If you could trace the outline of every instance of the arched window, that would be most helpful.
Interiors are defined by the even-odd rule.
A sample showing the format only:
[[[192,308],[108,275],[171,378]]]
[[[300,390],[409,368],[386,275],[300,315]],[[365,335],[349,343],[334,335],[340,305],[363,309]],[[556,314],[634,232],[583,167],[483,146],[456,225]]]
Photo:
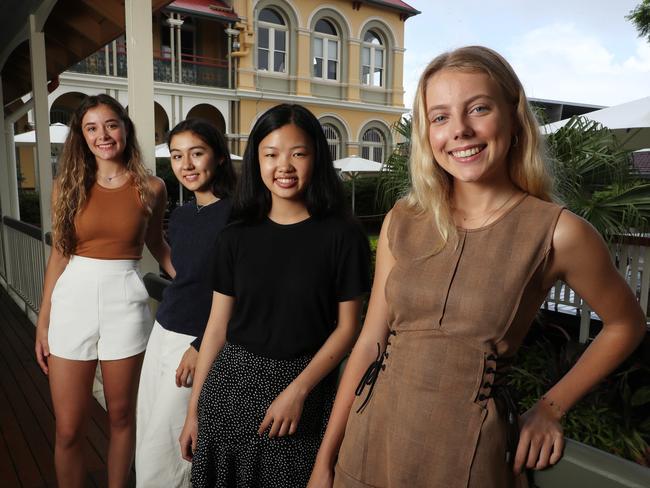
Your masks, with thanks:
[[[362,46],[362,82],[364,85],[384,87],[385,51],[384,45],[378,34],[369,29],[364,36]]]
[[[258,54],[257,66],[259,70],[265,70],[275,72],[285,73],[286,69],[288,34],[287,24],[283,17],[274,10],[269,8],[265,8],[260,11],[258,19],[259,20],[257,40],[258,44],[257,56]]]
[[[313,77],[331,80],[339,80],[339,61],[340,57],[339,50],[340,45],[338,32],[332,23],[328,20],[320,19],[315,26],[313,40]]]
[[[383,134],[377,129],[371,128],[366,130],[362,136],[361,151],[362,158],[369,159],[383,164],[385,141]]]
[[[332,160],[338,160],[341,156],[341,138],[339,133],[337,129],[331,124],[322,124],[322,128],[325,135],[332,158]]]

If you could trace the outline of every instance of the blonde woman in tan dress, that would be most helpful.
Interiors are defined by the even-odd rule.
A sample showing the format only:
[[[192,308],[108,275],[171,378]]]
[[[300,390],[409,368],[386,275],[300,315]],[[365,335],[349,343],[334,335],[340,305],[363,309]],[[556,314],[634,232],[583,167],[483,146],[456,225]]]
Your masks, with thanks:
[[[454,488],[466,487],[501,488],[526,485],[523,469],[542,469],[559,461],[564,446],[560,417],[632,352],[644,335],[644,318],[632,292],[614,267],[602,238],[587,222],[550,201],[550,181],[540,154],[538,128],[517,75],[500,55],[484,47],[466,47],[437,57],[426,68],[420,80],[414,106],[411,165],[412,191],[387,214],[379,239],[374,283],[365,325],[347,365],[309,487]],[[505,385],[508,368],[546,294],[558,278],[565,281],[591,305],[605,325],[575,366],[520,418]]]

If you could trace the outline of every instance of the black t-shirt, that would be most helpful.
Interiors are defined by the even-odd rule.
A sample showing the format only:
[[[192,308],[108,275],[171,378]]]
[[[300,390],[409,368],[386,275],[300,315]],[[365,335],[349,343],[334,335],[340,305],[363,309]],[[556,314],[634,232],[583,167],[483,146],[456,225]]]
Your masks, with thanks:
[[[317,352],[337,325],[338,303],[356,298],[369,290],[369,246],[367,237],[356,222],[331,217],[322,219],[311,218],[295,224],[281,225],[268,219],[256,224],[237,223],[229,226],[222,231],[217,241],[213,281],[215,291],[235,298],[235,307],[227,329],[227,341],[244,347],[252,353],[276,359],[288,359]]]
[[[197,210],[197,206],[193,201],[175,209],[170,218],[167,237],[171,247],[171,260],[176,272],[175,278],[163,293],[163,298],[158,309],[156,319],[165,329],[198,337],[191,344],[198,350],[210,312],[212,300],[211,272],[214,246],[218,235],[228,221],[231,210],[231,201],[226,198]]]

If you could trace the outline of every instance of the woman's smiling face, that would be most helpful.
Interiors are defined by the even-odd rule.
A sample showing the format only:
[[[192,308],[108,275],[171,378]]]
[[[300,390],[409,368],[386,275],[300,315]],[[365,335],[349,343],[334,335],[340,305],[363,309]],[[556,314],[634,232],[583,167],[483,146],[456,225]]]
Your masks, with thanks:
[[[169,144],[171,165],[174,173],[178,180],[189,190],[195,192],[209,191],[216,174],[218,164],[212,148],[197,135],[190,131],[185,131],[174,135],[171,139]]]
[[[427,83],[425,93],[429,131],[429,143],[437,163],[458,182],[488,182],[508,175],[508,156],[514,132],[514,107],[508,104],[500,87],[488,74],[480,71],[466,71],[454,69],[444,69],[431,76]]]
[[[301,200],[310,181],[313,170],[313,143],[307,134],[294,124],[287,124],[269,133],[259,144],[258,151],[261,177],[264,185],[270,190],[273,202],[277,199],[290,200]]]
[[[108,105],[100,104],[87,110],[82,119],[81,125],[84,138],[90,150],[97,160],[112,161],[117,161],[122,162],[123,155],[126,145],[126,140],[127,132],[124,123],[114,111]]]

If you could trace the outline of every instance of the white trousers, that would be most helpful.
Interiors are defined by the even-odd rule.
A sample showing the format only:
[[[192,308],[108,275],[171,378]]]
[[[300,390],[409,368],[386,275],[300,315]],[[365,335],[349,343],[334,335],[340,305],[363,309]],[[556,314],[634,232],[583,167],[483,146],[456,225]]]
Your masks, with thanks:
[[[175,386],[175,373],[181,359],[195,337],[165,330],[156,320],[147,346],[140,381],[137,408],[136,467],[136,482],[138,488],[190,488],[190,479],[191,463],[182,459],[178,440],[183,426],[191,393],[191,388]]]

